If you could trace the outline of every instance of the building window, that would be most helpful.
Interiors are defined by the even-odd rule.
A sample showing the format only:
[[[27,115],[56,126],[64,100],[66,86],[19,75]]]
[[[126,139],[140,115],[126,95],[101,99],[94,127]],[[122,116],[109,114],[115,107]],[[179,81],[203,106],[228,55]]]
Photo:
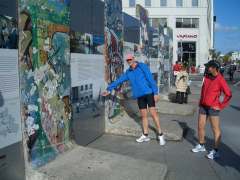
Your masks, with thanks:
[[[178,7],[182,7],[183,5],[183,0],[176,0],[176,6]]]
[[[89,97],[87,95],[85,98],[85,102],[88,106],[89,102]]]
[[[183,28],[191,28],[191,19],[189,18],[183,18]]]
[[[167,5],[167,0],[160,0],[160,6],[162,7],[166,7]]]
[[[79,97],[78,91],[78,87],[73,87],[72,90],[72,94],[73,102],[77,102]]]
[[[198,0],[192,0],[192,6],[194,7],[198,7],[198,2],[199,4]]]
[[[179,52],[182,52],[178,54],[178,61],[182,61],[183,63],[185,62],[189,64],[190,66],[194,65],[195,67],[196,63],[196,42],[191,42],[187,41],[189,42],[178,42],[178,46]]]
[[[182,18],[177,18],[176,21],[176,28],[182,28],[183,27],[182,23],[183,25],[182,20]]]
[[[199,19],[197,18],[177,18],[176,21],[176,28],[199,28]]]
[[[193,18],[192,21],[192,28],[199,28],[199,19],[197,18]]]
[[[85,85],[85,90],[88,90],[88,85]]]
[[[129,7],[135,7],[136,3],[136,0],[129,0]]]
[[[84,90],[84,86],[82,85],[81,84],[80,91],[83,91]]]
[[[90,84],[89,90],[90,89],[94,88],[93,87],[93,84]]]
[[[151,0],[145,0],[145,6],[150,7],[151,5]]]

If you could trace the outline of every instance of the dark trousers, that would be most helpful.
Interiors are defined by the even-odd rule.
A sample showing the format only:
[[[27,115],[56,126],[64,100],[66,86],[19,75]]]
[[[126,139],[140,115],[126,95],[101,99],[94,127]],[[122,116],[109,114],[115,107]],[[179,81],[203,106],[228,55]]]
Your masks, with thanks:
[[[230,79],[230,81],[233,81],[234,77],[234,73],[229,73]]]
[[[177,91],[176,94],[176,103],[182,104],[185,103],[187,104],[188,100],[188,96],[187,93],[183,92],[181,92]]]

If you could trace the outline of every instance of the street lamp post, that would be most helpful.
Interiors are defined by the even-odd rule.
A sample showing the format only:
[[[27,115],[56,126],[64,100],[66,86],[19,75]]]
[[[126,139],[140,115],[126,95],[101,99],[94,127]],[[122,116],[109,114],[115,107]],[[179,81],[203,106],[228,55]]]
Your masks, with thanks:
[[[180,50],[181,54],[181,62],[183,62],[183,52],[182,39],[180,40],[181,44]]]

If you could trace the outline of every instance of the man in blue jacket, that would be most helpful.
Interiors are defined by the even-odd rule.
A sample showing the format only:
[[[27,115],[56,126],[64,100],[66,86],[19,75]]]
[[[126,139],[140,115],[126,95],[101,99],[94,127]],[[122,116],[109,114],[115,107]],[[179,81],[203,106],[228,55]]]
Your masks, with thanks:
[[[160,120],[158,114],[156,110],[155,104],[158,100],[158,90],[157,86],[147,65],[146,64],[135,61],[133,55],[129,54],[126,59],[129,66],[128,70],[123,74],[115,81],[108,85],[107,90],[101,95],[105,96],[109,95],[113,89],[117,88],[119,85],[126,81],[130,81],[130,86],[131,84],[132,90],[133,98],[137,100],[141,115],[142,119],[143,129],[143,133],[136,141],[140,143],[149,141],[150,139],[148,136],[148,124],[147,113],[148,113],[147,109],[149,109],[157,129],[158,135],[159,144],[161,145],[165,145],[165,141],[160,125]]]

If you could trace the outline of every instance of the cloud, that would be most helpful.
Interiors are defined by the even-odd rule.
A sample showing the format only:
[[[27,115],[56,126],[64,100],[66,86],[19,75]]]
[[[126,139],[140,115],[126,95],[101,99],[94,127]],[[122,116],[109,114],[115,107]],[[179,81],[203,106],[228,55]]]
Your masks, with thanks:
[[[234,26],[226,26],[219,24],[221,23],[216,23],[215,26],[215,30],[219,32],[240,32],[240,27]]]

